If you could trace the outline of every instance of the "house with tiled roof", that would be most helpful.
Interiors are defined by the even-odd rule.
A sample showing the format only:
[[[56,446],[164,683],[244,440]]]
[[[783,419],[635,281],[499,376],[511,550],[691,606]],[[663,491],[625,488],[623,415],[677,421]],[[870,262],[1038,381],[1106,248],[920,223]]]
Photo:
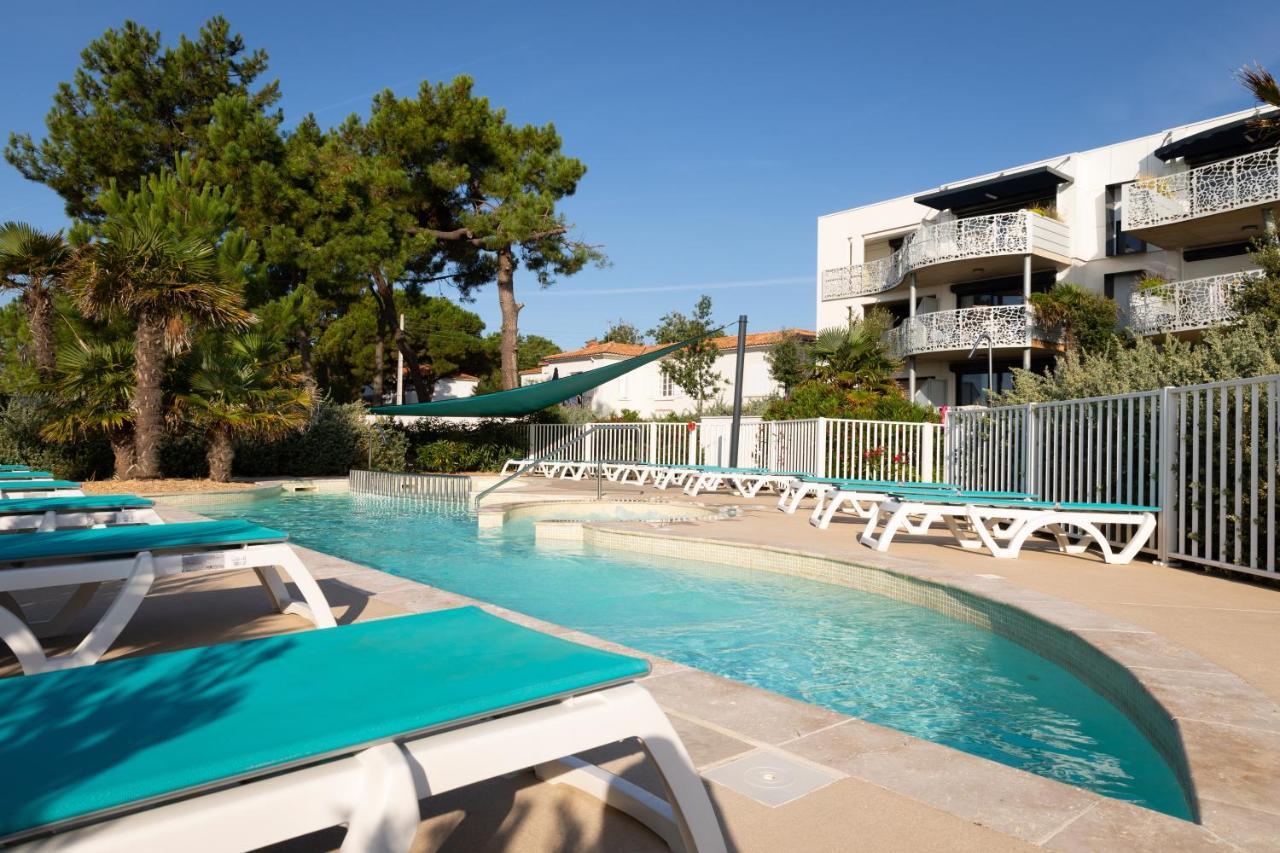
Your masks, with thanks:
[[[695,409],[695,401],[661,372],[660,362],[652,362],[600,386],[576,403],[589,406],[601,416],[608,416],[631,410],[646,418],[691,412]],[[521,384],[526,385],[583,372],[656,350],[658,345],[589,341],[583,347],[544,358],[539,367],[521,372]],[[770,376],[766,354],[775,343],[789,335],[810,341],[816,336],[812,330],[784,329],[772,331],[749,333],[746,340],[743,391],[744,402],[752,402],[780,395],[782,389]],[[714,368],[721,378],[715,401],[732,402],[737,340],[735,335],[713,338],[718,353]]]

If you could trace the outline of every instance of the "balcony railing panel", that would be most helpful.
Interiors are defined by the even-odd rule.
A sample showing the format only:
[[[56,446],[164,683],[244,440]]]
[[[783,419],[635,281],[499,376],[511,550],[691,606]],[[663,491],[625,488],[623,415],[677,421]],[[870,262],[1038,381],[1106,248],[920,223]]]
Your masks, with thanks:
[[[1033,337],[1040,340],[1056,340],[1059,336],[1056,332],[1038,327],[1033,310],[1027,305],[1005,305],[1001,306],[977,307],[917,314],[886,334],[885,340],[892,354],[898,358],[925,353],[944,351],[967,350],[984,334],[989,335],[994,348],[1030,346]]]
[[[890,256],[861,264],[823,270],[822,297],[824,301],[881,293],[898,286],[911,272],[931,265],[966,259],[1027,253],[1037,247],[1065,257],[1069,251],[1068,227],[1056,220],[1026,210],[960,219],[952,219],[926,224],[905,238],[902,246]]]
[[[1168,175],[1141,179],[1125,187],[1123,205],[1125,230],[1136,230],[1268,203],[1280,200],[1280,147],[1248,154]]]
[[[1235,298],[1248,280],[1262,275],[1261,271],[1249,271],[1171,282],[1132,293],[1130,297],[1130,327],[1135,334],[1144,335],[1203,329],[1230,322],[1236,318]]]

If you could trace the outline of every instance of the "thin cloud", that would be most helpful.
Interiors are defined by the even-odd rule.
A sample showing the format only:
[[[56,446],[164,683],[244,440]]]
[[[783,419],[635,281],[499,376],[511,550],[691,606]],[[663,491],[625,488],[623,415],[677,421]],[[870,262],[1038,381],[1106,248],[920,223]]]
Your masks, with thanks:
[[[565,289],[554,289],[538,292],[542,295],[559,296],[606,295],[619,295],[670,292],[720,290],[767,287],[782,285],[813,284],[813,276],[793,276],[776,278],[728,282],[663,285],[611,288]]]

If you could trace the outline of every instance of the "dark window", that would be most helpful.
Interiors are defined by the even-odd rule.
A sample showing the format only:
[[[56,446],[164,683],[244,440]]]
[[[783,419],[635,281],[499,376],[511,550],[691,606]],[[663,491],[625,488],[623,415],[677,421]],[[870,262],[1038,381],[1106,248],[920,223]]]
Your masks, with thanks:
[[[1230,257],[1248,254],[1251,250],[1251,241],[1240,242],[1183,250],[1183,261],[1190,262]]]
[[[1127,305],[1130,295],[1136,287],[1137,283],[1147,276],[1144,270],[1140,270],[1104,274],[1104,293],[1107,298],[1117,301],[1123,306]]]
[[[1122,185],[1114,184],[1106,187],[1106,194],[1105,198],[1107,239],[1106,254],[1111,257],[1147,252],[1147,245],[1144,241],[1130,235],[1123,231]]]
[[[986,392],[988,381],[988,372],[986,358],[951,365],[951,369],[955,375],[956,383],[956,405],[986,405]],[[1005,358],[994,361],[992,374],[995,382],[995,392],[1002,393],[1012,389],[1013,369],[1022,367],[1021,359],[1012,360]],[[1054,358],[1040,356],[1033,359],[1031,367],[1034,372],[1043,373],[1053,364]]]
[[[887,302],[880,302],[868,307],[880,308],[888,312],[893,319],[893,325],[896,326],[909,316],[909,299],[907,300],[899,300]]]
[[[985,368],[959,371],[956,376],[957,405],[984,405],[987,399],[988,372]],[[996,368],[993,374],[997,393],[1011,390],[1013,375],[1010,368]]]

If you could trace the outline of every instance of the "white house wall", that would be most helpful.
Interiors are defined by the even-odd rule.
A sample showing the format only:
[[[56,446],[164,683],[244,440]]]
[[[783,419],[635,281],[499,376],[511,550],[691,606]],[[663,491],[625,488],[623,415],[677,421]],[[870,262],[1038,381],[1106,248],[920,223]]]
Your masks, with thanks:
[[[672,395],[664,395],[660,362],[651,362],[600,386],[589,397],[590,406],[601,416],[620,414],[624,409],[636,411],[643,419],[695,411],[696,402],[676,386]],[[768,347],[747,349],[744,364],[744,402],[780,395],[782,389],[770,377],[766,358]],[[543,375],[549,377],[554,369],[563,377],[624,360],[625,356],[603,356],[595,358],[571,361],[558,361],[543,368]],[[733,381],[736,369],[736,351],[720,351],[713,369],[723,377],[717,399],[730,404],[733,397]]]

